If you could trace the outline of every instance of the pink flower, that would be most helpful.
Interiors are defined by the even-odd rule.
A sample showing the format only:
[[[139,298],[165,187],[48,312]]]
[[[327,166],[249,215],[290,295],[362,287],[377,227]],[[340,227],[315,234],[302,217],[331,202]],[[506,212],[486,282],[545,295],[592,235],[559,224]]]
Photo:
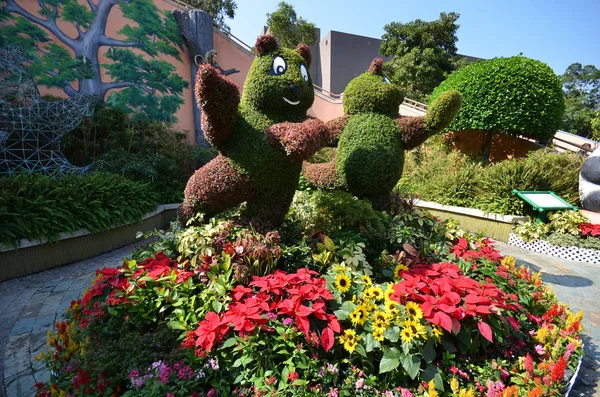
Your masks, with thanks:
[[[401,393],[401,397],[414,397],[412,393],[411,394],[410,390],[406,389],[402,389]]]
[[[535,346],[536,353],[539,355],[544,355],[546,352],[544,348],[541,344],[539,344]]]
[[[217,396],[217,392],[215,388],[213,388],[207,393],[207,397],[215,397]]]
[[[362,389],[364,385],[364,380],[365,379],[361,378],[356,382],[356,389]]]
[[[339,393],[337,388],[333,389],[331,389],[329,393],[328,397],[339,397]]]

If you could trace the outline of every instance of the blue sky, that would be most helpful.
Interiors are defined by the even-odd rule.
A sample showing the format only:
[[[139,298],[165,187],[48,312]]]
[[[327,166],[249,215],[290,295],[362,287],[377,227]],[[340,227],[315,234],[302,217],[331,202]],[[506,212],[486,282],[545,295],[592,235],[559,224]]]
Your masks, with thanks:
[[[330,30],[380,38],[385,24],[392,22],[408,22],[418,18],[428,21],[438,19],[440,11],[460,13],[457,46],[461,54],[484,58],[517,55],[522,52],[526,56],[546,62],[558,74],[562,74],[571,63],[593,64],[600,69],[600,0],[449,0],[361,0],[288,0],[294,7],[298,15],[317,25],[321,30],[322,37]],[[280,0],[236,0],[238,6],[235,18],[229,21],[232,33],[248,44],[252,46],[266,20],[266,13],[274,11]]]

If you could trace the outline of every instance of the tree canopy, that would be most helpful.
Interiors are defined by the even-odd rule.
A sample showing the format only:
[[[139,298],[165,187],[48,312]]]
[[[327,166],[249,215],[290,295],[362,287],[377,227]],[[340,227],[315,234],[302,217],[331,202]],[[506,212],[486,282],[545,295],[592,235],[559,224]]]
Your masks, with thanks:
[[[314,24],[307,21],[301,17],[298,17],[292,5],[285,2],[280,2],[276,11],[267,14],[267,24],[270,33],[276,37],[281,46],[289,48],[294,48],[300,43],[304,43],[310,46],[316,41],[316,28]]]
[[[560,80],[549,66],[539,61],[520,56],[505,58],[497,58],[473,63],[453,73],[437,87],[431,96],[431,101],[453,88],[462,94],[462,106],[456,118],[448,128],[449,131],[481,130],[486,133],[485,145],[489,145],[490,134],[499,133],[522,136],[547,142],[559,128],[563,115],[565,104]],[[489,146],[484,151],[484,160],[489,154]]]
[[[225,17],[232,19],[234,18],[237,5],[234,0],[183,0],[187,3],[210,14],[213,18],[213,20],[225,30],[228,31],[230,30],[229,26],[225,23]]]
[[[591,122],[595,114],[600,108],[600,71],[593,65],[588,65],[584,66],[579,63],[574,63],[569,66],[561,77],[566,104],[566,109],[563,121],[562,128],[568,131],[587,137],[591,137],[593,130]]]
[[[446,77],[449,73],[464,65],[464,60],[456,54],[457,50],[456,46],[459,14],[452,12],[448,13],[442,12],[439,19],[429,22],[419,19],[406,23],[393,22],[385,25],[380,48],[380,53],[385,56],[392,56],[391,60],[384,65],[385,72],[389,79],[402,88],[406,97],[423,101]]]

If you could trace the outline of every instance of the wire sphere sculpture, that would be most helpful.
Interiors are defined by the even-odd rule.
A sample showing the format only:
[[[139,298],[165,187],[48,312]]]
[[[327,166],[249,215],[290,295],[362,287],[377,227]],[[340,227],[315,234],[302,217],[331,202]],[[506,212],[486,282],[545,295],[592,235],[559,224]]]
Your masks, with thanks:
[[[59,101],[46,101],[42,99],[36,84],[24,64],[27,60],[27,54],[21,47],[11,46],[0,51],[0,176],[24,173],[41,173],[47,175],[59,176],[69,173],[84,174],[90,167],[78,167],[71,164],[61,152],[60,143],[64,136],[79,125],[82,119],[92,115],[98,98],[94,95],[79,95]]]

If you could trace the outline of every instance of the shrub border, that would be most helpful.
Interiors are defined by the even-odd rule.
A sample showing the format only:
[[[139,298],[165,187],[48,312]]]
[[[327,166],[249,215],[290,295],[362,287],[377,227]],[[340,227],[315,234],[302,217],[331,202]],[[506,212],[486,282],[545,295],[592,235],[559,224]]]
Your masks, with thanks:
[[[575,261],[591,263],[592,264],[600,264],[600,251],[598,250],[582,248],[573,246],[567,247],[558,246],[551,244],[545,240],[537,240],[533,242],[527,242],[519,238],[516,234],[511,232],[509,236],[508,244],[532,251],[556,257]]]
[[[54,268],[62,265],[92,257],[124,246],[136,241],[136,232],[141,231],[147,231],[168,226],[171,220],[175,219],[179,204],[167,204],[158,206],[156,210],[144,216],[140,222],[136,222],[125,225],[116,225],[106,232],[94,233],[84,229],[72,233],[61,233],[58,243],[48,243],[48,239],[34,240],[23,239],[19,241],[18,248],[5,246],[0,244],[0,282],[21,277]]]

